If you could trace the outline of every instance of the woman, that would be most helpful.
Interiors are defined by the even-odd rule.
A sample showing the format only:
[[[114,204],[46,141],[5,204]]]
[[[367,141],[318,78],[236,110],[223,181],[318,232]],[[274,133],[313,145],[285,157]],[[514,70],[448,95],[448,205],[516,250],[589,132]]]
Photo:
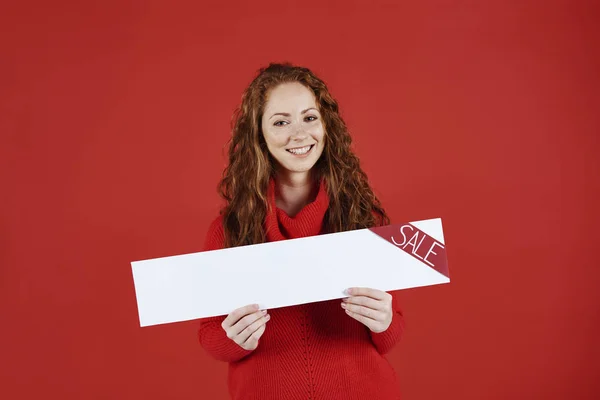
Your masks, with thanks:
[[[351,140],[344,122],[338,112],[338,106],[324,83],[308,69],[285,64],[271,64],[260,72],[243,94],[241,106],[235,115],[229,161],[220,184],[220,191],[226,202],[221,214],[210,226],[205,245],[207,250],[303,237],[388,224],[389,219],[369,185],[367,178],[350,148]],[[392,295],[378,290],[366,288],[349,288],[349,298],[274,309],[268,313],[254,305],[243,306],[227,316],[201,320],[199,342],[214,359],[229,362],[229,391],[233,399],[399,399],[398,383],[393,369],[384,357],[400,338],[403,326],[402,314]],[[310,263],[310,255],[289,255],[304,257]]]

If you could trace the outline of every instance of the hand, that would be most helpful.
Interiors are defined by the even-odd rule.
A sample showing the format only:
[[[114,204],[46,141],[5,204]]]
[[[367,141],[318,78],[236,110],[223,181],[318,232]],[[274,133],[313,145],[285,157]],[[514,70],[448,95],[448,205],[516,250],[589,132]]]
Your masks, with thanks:
[[[244,349],[249,351],[257,349],[258,341],[264,332],[266,327],[266,322],[270,320],[270,315],[267,314],[267,310],[259,311],[258,305],[249,305],[235,310],[226,317],[221,326],[225,330],[227,337]]]
[[[372,332],[379,333],[383,332],[388,329],[392,321],[393,314],[392,303],[392,296],[388,293],[379,290],[367,288],[351,288],[346,291],[352,296],[343,299],[342,306],[348,315],[367,326]]]

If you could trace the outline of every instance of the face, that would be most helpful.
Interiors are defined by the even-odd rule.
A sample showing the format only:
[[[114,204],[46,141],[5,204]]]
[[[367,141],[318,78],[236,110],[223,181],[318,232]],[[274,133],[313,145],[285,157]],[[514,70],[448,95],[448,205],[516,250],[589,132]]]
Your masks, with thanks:
[[[279,172],[296,173],[306,173],[313,167],[323,152],[324,140],[324,128],[313,92],[302,84],[295,82],[279,85],[270,91],[262,118],[262,130],[269,151],[278,163]]]

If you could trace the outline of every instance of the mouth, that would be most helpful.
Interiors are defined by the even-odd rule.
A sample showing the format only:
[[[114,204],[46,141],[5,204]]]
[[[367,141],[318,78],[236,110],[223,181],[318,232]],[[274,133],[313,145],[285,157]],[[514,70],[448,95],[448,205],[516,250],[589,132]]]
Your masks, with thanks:
[[[286,151],[294,155],[299,156],[304,156],[308,154],[313,148],[315,146],[314,144],[302,147],[287,149],[286,150]]]

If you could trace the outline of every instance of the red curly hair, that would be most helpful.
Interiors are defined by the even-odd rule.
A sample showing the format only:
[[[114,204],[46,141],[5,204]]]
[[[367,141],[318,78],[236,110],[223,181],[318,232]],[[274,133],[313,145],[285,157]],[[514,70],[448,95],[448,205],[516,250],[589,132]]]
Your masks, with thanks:
[[[352,139],[340,114],[338,104],[329,91],[325,83],[307,68],[292,65],[288,63],[277,64],[271,63],[268,67],[260,69],[258,74],[243,93],[241,105],[235,111],[232,122],[232,136],[229,141],[228,164],[223,173],[219,186],[219,193],[227,203],[221,211],[225,236],[225,247],[230,247],[262,243],[266,240],[264,221],[268,211],[267,192],[270,178],[274,176],[276,163],[268,150],[262,133],[261,120],[268,94],[274,88],[282,83],[297,82],[302,84],[314,93],[324,126],[324,151],[312,170],[315,179],[325,181],[330,203],[324,218],[324,232],[330,233],[389,224],[389,218],[369,184],[367,176],[361,168],[358,157],[351,150]]]

